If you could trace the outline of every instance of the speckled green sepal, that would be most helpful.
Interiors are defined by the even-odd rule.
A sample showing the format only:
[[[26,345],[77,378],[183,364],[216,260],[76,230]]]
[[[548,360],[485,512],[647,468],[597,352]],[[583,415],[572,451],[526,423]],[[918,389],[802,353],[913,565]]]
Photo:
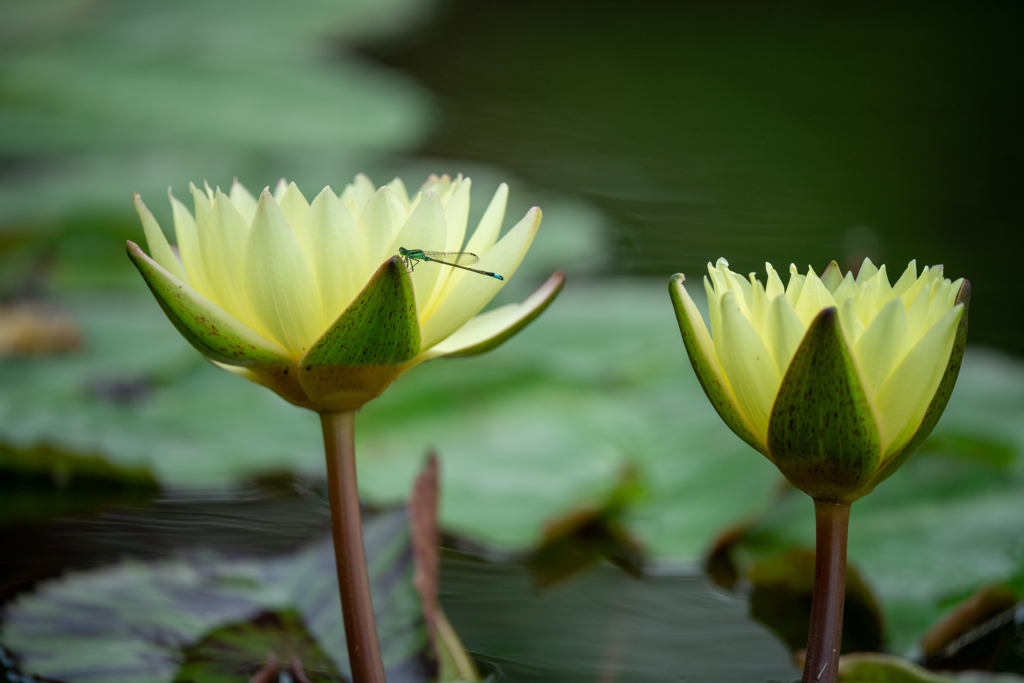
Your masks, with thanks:
[[[694,371],[709,400],[727,426],[743,440],[758,451],[767,456],[765,445],[756,438],[744,419],[714,355],[714,348],[698,310],[686,291],[683,283],[685,278],[681,273],[670,277],[669,290],[684,343]]]
[[[960,370],[965,349],[968,324],[968,317],[971,288],[970,282],[966,279],[962,282],[955,304],[963,304],[964,309],[958,325],[951,353],[943,377],[916,433],[901,450],[894,454],[884,463],[865,488],[865,494],[893,474],[928,437],[943,413],[950,398]]]
[[[767,441],[770,457],[792,484],[818,500],[853,500],[859,497],[865,484],[876,471],[882,453],[882,440],[877,421],[840,327],[836,308],[826,308],[814,319],[792,360],[781,385],[770,416]]]
[[[300,382],[311,400],[325,410],[353,410],[377,395],[405,368],[405,363],[415,357],[420,350],[420,333],[412,282],[405,267],[395,256],[380,267],[359,295],[299,361]]]
[[[127,252],[166,315],[186,340],[209,359],[233,366],[251,367],[255,366],[286,367],[290,364],[286,351],[248,328],[171,274],[144,253],[137,244],[127,241]]]

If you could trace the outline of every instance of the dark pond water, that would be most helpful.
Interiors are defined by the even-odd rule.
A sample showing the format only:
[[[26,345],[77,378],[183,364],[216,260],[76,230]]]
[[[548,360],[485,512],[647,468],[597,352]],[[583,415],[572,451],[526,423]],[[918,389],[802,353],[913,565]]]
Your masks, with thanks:
[[[442,112],[435,133],[420,153],[431,157],[479,160],[515,171],[538,186],[583,195],[611,218],[615,248],[609,272],[665,277],[677,271],[700,275],[706,263],[725,255],[737,271],[763,270],[763,262],[821,269],[833,258],[851,269],[866,255],[900,270],[910,261],[945,264],[948,276],[969,278],[974,284],[970,340],[1024,353],[1024,311],[1016,287],[1019,260],[1024,253],[1024,116],[1024,6],[1020,3],[864,3],[828,8],[810,2],[526,2],[448,2],[431,26],[396,43],[370,48],[371,55],[415,76],[436,94]]]
[[[656,567],[640,580],[608,565],[598,565],[552,587],[540,589],[521,557],[496,562],[468,552],[451,550],[443,554],[441,599],[450,619],[491,681],[680,681],[707,683],[774,680],[791,681],[796,675],[783,644],[748,617],[746,601],[713,588],[699,568]],[[256,488],[218,494],[168,493],[145,502],[108,504],[95,514],[71,516],[1,529],[0,606],[26,591],[42,587],[39,581],[132,558],[150,562],[203,549],[246,557],[271,557],[291,553],[323,537],[328,528],[326,506],[319,491],[310,488],[274,493]],[[369,512],[370,521],[382,513]]]

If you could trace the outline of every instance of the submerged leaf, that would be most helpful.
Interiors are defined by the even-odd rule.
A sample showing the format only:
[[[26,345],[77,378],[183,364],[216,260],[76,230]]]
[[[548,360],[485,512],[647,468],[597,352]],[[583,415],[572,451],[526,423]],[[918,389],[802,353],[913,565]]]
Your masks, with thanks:
[[[277,634],[239,626],[267,612],[297,613],[317,646],[336,670],[348,676],[347,654],[334,563],[333,544],[329,538],[282,557],[243,559],[207,552],[153,562],[127,561],[101,569],[73,572],[42,585],[35,593],[20,596],[4,610],[0,640],[19,657],[24,671],[70,682],[102,680],[106,683],[168,683],[178,676],[182,653],[221,629],[240,634],[256,660],[249,662],[256,668],[265,665],[268,642],[285,653],[296,646],[293,629],[279,629]],[[412,586],[412,570],[408,530],[403,510],[371,517],[364,524],[364,535],[381,645],[389,681],[425,682],[423,652],[427,643],[418,598]]]

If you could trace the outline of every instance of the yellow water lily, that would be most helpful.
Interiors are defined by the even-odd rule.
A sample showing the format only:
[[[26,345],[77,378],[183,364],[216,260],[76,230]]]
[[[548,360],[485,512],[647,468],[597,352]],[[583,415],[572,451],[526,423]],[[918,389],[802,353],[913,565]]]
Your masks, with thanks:
[[[944,279],[942,265],[918,270],[914,260],[891,286],[886,270],[865,259],[856,277],[848,271],[844,276],[834,260],[819,277],[811,267],[803,275],[792,265],[787,286],[769,263],[764,284],[752,272],[747,278],[731,271],[722,258],[705,277],[711,333],[678,274],[670,281],[670,291],[687,351],[702,386],[723,420],[744,440],[775,463],[793,484],[820,500],[852,501],[867,493],[899,467],[935,426],[951,394],[963,355],[970,287],[969,281]]]
[[[229,192],[191,186],[195,216],[171,194],[177,250],[171,247],[153,216],[137,194],[134,201],[142,222],[151,256],[129,241],[128,253],[173,324],[205,357],[224,369],[272,389],[292,403],[321,412],[353,410],[381,393],[399,373],[431,357],[474,355],[499,345],[536,317],[555,298],[565,278],[558,272],[525,301],[478,314],[505,282],[428,262],[409,272],[397,256],[400,247],[440,251],[470,251],[480,256],[479,267],[511,278],[526,253],[541,222],[541,210],[535,206],[499,240],[508,194],[507,185],[501,184],[472,235],[466,241],[471,179],[433,175],[411,199],[399,178],[378,189],[361,173],[338,196],[327,186],[310,203],[294,183],[280,182],[273,193],[266,188],[257,199],[236,180]]]

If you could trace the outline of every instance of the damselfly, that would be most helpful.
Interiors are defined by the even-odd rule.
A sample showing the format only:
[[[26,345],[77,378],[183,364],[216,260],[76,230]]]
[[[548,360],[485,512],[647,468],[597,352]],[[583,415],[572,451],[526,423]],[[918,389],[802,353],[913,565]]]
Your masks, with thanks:
[[[443,252],[427,251],[420,249],[407,249],[400,247],[399,253],[410,273],[420,261],[436,262],[440,264],[458,268],[500,280],[504,279],[500,274],[476,269],[467,266],[479,262],[479,257],[475,254],[468,252]]]

